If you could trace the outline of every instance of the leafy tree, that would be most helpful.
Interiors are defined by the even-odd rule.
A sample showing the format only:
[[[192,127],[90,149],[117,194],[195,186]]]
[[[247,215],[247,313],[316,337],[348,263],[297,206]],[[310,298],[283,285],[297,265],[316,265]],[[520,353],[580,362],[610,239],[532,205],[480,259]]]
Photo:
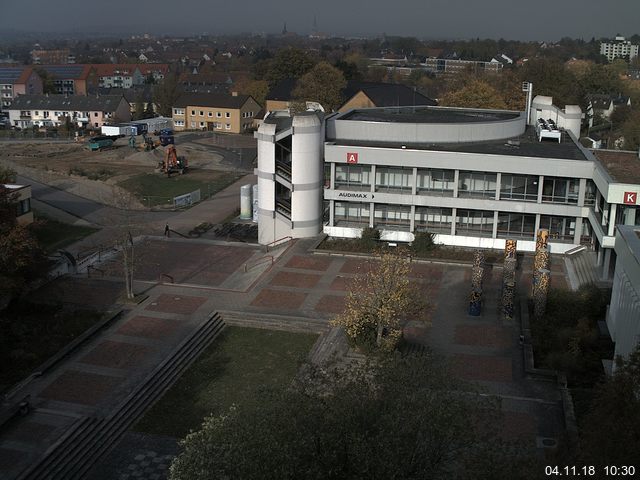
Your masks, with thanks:
[[[244,79],[237,82],[234,88],[239,92],[246,95],[253,97],[256,102],[262,106],[264,106],[266,102],[266,97],[269,91],[269,83],[265,80],[254,80]]]
[[[504,109],[507,107],[499,92],[486,82],[478,79],[471,82],[459,90],[450,92],[444,95],[440,102],[441,105],[446,106],[473,108]]]
[[[152,101],[158,108],[158,112],[161,116],[170,117],[172,116],[172,109],[176,100],[179,96],[180,92],[177,73],[172,72],[165,76],[162,82],[154,87],[152,95]]]
[[[520,77],[522,81],[528,81],[533,83],[534,91],[534,95],[541,95],[553,97],[554,104],[559,106],[570,105],[582,105],[583,91],[576,76],[569,70],[565,69],[563,63],[557,60],[538,58],[529,60],[520,71]]]
[[[294,99],[301,102],[310,101],[317,101],[328,111],[334,111],[344,102],[342,93],[347,84],[342,71],[326,62],[320,62],[299,79],[293,92],[292,92]]]
[[[424,318],[426,303],[419,295],[417,289],[410,283],[409,274],[411,269],[410,260],[401,252],[382,252],[368,262],[358,276],[353,279],[347,298],[344,312],[332,320],[332,325],[343,327],[350,341],[357,346],[369,350],[385,352],[393,351],[401,339],[403,323],[410,317]]]
[[[42,81],[43,85],[43,94],[56,94],[56,89],[53,78],[46,70],[40,67],[36,67],[35,71],[40,77]]]
[[[633,111],[631,114],[622,126],[622,132],[624,139],[624,150],[638,150],[640,147],[640,111]]]
[[[583,459],[588,460],[589,464],[600,465],[636,465],[640,465],[640,405],[640,344],[635,349],[626,360],[617,359],[617,367],[614,375],[598,387],[589,412],[584,420],[582,430],[581,454]]]
[[[290,479],[324,480],[399,479],[475,479],[479,478],[512,479],[538,478],[531,475],[533,463],[521,450],[514,449],[499,440],[498,427],[499,414],[496,402],[475,394],[449,375],[441,360],[430,355],[422,357],[395,358],[372,365],[354,366],[341,370],[331,369],[327,374],[309,366],[304,377],[297,379],[290,388],[280,392],[265,391],[261,401],[249,406],[236,406],[223,415],[206,419],[201,430],[190,434],[183,442],[184,451],[172,464],[170,474],[172,480],[200,480],[217,478],[251,480]]]
[[[622,91],[622,82],[616,68],[609,65],[594,65],[590,67],[587,73],[580,81],[582,90],[587,94],[615,94]]]
[[[308,72],[314,66],[315,62],[305,51],[295,48],[286,48],[278,51],[273,59],[268,60],[266,71],[264,73],[264,79],[272,86],[283,80],[291,78],[298,79]]]

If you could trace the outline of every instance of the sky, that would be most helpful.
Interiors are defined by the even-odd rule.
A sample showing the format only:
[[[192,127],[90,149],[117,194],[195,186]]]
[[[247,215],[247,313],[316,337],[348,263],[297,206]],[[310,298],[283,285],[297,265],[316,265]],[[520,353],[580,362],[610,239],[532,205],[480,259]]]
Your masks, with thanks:
[[[485,38],[532,41],[553,41],[565,37],[589,39],[614,36],[618,33],[627,36],[640,32],[640,0],[541,0],[317,0],[313,2],[301,0],[113,0],[94,2],[83,0],[26,0],[20,1],[0,0],[0,32],[7,31],[90,33],[95,32],[119,35],[127,33],[187,34],[279,33],[286,21],[288,30],[307,35],[312,29],[315,15],[319,31],[329,34],[349,37],[390,35],[411,36],[427,39],[454,39]]]

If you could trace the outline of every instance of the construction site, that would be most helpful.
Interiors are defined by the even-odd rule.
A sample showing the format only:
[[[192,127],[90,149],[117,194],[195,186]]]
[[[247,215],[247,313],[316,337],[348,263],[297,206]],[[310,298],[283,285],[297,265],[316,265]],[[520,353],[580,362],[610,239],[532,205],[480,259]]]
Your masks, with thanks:
[[[254,139],[248,136],[236,136],[222,139],[204,134],[183,134],[175,137],[175,142],[163,146],[156,136],[121,137],[107,142],[105,137],[98,137],[76,142],[53,142],[37,141],[3,142],[0,151],[0,162],[23,176],[104,204],[111,204],[109,199],[115,189],[121,188],[134,194],[140,203],[132,207],[138,209],[149,208],[164,204],[166,200],[199,188],[205,198],[244,174],[252,172],[256,152]]]

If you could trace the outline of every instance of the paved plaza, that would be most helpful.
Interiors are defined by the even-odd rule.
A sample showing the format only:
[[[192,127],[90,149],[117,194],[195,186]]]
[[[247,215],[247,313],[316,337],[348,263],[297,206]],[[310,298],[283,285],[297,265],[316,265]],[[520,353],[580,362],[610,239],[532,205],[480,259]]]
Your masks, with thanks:
[[[105,417],[123,399],[186,338],[216,311],[226,311],[255,316],[278,315],[282,318],[303,318],[326,322],[343,310],[350,282],[363,269],[364,259],[351,256],[318,254],[310,250],[316,241],[299,240],[267,253],[258,245],[157,237],[147,237],[139,243],[143,262],[136,270],[135,291],[144,293],[145,298],[140,304],[126,305],[120,318],[71,355],[55,369],[28,385],[35,411],[23,419],[16,419],[0,432],[0,479],[13,479],[23,469],[38,458],[81,416]],[[502,320],[498,306],[503,271],[497,266],[487,268],[484,281],[484,300],[482,314],[478,317],[468,316],[468,297],[471,286],[470,266],[439,263],[413,262],[410,280],[429,304],[429,323],[409,322],[404,333],[410,341],[426,345],[451,359],[453,370],[463,379],[476,383],[485,394],[500,396],[504,418],[503,434],[507,439],[520,438],[534,447],[543,438],[562,436],[563,420],[560,395],[553,384],[535,381],[524,376],[519,323]],[[130,432],[96,471],[109,472],[110,478],[162,478],[175,452],[175,439],[138,438]],[[97,266],[103,273],[90,279],[91,294],[81,288],[87,284],[87,277],[68,277],[47,287],[40,295],[56,295],[64,302],[89,305],[93,300],[101,306],[121,298],[120,261],[115,257]],[[562,262],[552,261],[552,286],[566,287]],[[518,289],[529,289],[530,261],[525,258],[519,271]],[[158,283],[162,274],[164,283]]]

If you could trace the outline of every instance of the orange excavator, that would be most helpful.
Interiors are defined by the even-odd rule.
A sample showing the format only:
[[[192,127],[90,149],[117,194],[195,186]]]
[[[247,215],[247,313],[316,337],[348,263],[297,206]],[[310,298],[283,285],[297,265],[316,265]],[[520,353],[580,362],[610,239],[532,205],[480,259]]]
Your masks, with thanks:
[[[188,164],[187,159],[183,156],[178,156],[175,146],[176,145],[170,144],[165,148],[165,157],[163,162],[159,166],[162,173],[166,173],[169,178],[172,173],[176,173],[183,174],[188,170]]]

